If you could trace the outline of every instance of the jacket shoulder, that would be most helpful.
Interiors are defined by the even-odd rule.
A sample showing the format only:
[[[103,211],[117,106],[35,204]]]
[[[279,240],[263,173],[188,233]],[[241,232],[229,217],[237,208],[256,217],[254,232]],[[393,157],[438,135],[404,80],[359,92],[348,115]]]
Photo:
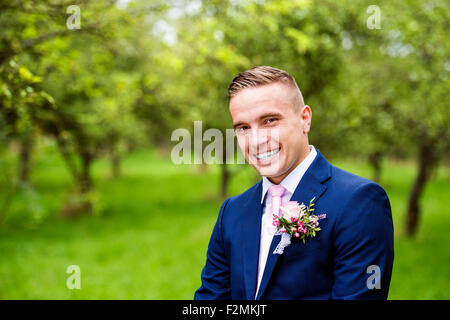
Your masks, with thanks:
[[[227,199],[228,203],[228,206],[242,206],[250,201],[254,200],[255,199],[261,199],[261,190],[262,180],[261,180],[245,191],[241,193],[234,196],[230,197]]]
[[[332,166],[332,179],[330,179],[330,184],[337,188],[342,192],[344,192],[347,194],[351,194],[359,190],[372,190],[377,193],[382,194],[386,194],[384,188],[377,183],[365,178],[344,170],[335,166]]]

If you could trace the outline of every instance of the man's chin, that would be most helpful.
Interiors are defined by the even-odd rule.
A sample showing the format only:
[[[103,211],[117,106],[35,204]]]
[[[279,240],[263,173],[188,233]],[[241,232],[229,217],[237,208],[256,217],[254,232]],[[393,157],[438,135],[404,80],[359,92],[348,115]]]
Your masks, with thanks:
[[[274,164],[274,165],[262,167],[254,166],[255,170],[262,176],[264,176],[268,178],[275,178],[281,176],[282,174],[280,171],[279,165],[278,164]]]

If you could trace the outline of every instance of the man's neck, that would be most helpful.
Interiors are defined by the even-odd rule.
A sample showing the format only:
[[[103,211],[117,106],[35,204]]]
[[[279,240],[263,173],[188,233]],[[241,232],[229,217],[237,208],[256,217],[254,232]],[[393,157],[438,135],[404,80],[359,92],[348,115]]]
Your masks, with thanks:
[[[308,143],[305,151],[304,151],[302,156],[300,156],[298,160],[283,174],[279,176],[275,177],[267,177],[269,181],[273,183],[278,185],[279,184],[307,157],[311,151],[311,148]]]

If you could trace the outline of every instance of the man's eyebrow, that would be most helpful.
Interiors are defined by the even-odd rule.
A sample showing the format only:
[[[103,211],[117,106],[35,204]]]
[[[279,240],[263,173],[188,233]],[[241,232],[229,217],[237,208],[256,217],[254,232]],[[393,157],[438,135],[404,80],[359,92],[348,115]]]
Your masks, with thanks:
[[[269,112],[271,113],[267,113],[260,116],[259,119],[262,120],[271,117],[282,117],[282,114],[277,112]],[[243,125],[246,123],[242,122],[238,122],[234,124],[233,123],[233,128],[235,128],[241,125]]]
[[[272,113],[268,113],[261,116],[260,119],[264,119],[270,117],[282,117],[282,114],[277,112],[270,112]]]

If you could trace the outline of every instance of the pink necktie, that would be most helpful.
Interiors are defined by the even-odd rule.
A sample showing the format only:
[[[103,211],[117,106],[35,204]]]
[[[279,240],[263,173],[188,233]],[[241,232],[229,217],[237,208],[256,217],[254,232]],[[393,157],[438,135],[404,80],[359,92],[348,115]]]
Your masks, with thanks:
[[[272,185],[268,190],[269,193],[272,198],[272,206],[270,212],[271,213],[270,217],[271,221],[273,218],[273,214],[278,215],[278,217],[280,212],[281,198],[286,190],[283,186],[279,185]]]

